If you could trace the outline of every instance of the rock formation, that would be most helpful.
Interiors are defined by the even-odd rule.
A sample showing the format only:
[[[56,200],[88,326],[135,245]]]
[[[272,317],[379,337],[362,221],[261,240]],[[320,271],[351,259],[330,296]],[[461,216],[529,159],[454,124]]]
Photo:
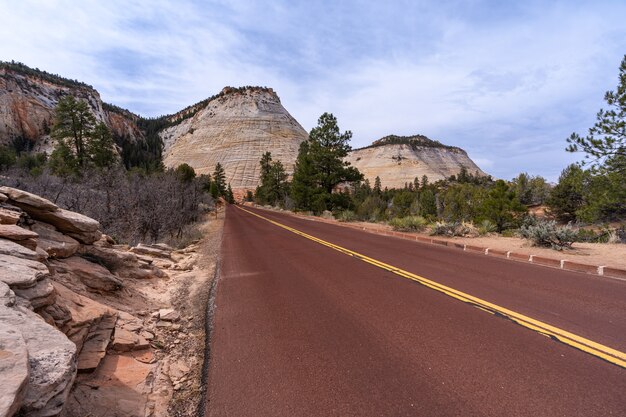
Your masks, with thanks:
[[[0,63],[0,145],[5,145],[17,140],[22,142],[22,146],[39,152],[50,151],[54,146],[49,134],[54,120],[54,109],[60,98],[67,95],[72,95],[87,102],[97,120],[106,123],[116,137],[132,141],[143,140],[143,134],[136,124],[139,117],[129,112],[103,103],[98,92],[86,84],[56,76],[37,70],[33,70],[21,64]]]
[[[425,174],[431,182],[447,178],[460,172],[463,167],[472,175],[486,175],[468,156],[466,152],[460,148],[445,145],[421,135],[406,137],[390,135],[374,142],[370,146],[352,151],[345,160],[360,170],[373,186],[376,176],[380,177],[382,187],[395,188],[402,188],[407,183],[412,183],[416,177],[421,179]]]
[[[113,245],[110,239],[99,231],[100,226],[97,221],[77,213],[61,209],[51,202],[38,196],[14,188],[0,187],[0,382],[0,417],[11,416],[18,412],[25,416],[56,416],[63,410],[78,372],[92,372],[97,369],[110,347],[130,351],[148,349],[148,343],[139,333],[144,330],[139,319],[93,300],[87,295],[98,294],[105,297],[118,293],[130,280],[147,279],[167,276],[149,259],[131,252],[127,248]],[[166,256],[168,248],[161,245],[151,249],[158,252],[161,257]]]
[[[218,162],[225,168],[226,182],[231,184],[233,189],[253,189],[258,185],[260,169],[259,162],[263,153],[270,151],[274,160],[281,160],[287,172],[292,173],[300,143],[307,139],[307,134],[297,121],[287,112],[272,89],[258,88],[248,88],[236,89],[227,87],[215,98],[211,100],[191,117],[187,117],[179,123],[163,130],[160,134],[163,139],[165,147],[164,162],[166,166],[175,167],[183,163],[191,165],[198,173],[211,174]]]

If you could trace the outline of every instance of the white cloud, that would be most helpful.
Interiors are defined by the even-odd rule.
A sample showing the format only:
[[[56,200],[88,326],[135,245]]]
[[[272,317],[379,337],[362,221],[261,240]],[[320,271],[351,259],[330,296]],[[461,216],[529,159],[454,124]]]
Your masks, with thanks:
[[[509,178],[521,170],[554,178],[574,157],[563,152],[565,136],[588,127],[602,103],[603,91],[615,87],[619,62],[626,50],[626,5],[610,2],[564,3],[526,2],[522,3],[446,2],[437,6],[408,1],[390,5],[349,3],[221,1],[203,2],[153,0],[126,1],[0,0],[0,59],[13,59],[95,85],[106,100],[146,115],[169,113],[218,92],[224,85],[267,85],[277,90],[285,106],[307,130],[314,126],[319,115],[328,110],[338,116],[341,128],[353,130],[355,148],[387,134],[423,134],[464,148],[494,175]]]

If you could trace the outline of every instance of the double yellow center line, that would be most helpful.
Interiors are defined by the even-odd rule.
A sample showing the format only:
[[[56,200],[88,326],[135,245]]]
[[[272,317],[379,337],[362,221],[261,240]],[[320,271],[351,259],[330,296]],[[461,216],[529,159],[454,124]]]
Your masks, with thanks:
[[[255,213],[236,205],[237,208],[286,230],[347,255],[421,284],[456,299],[473,305],[490,313],[504,316],[520,325],[538,332],[585,352],[605,360],[626,369],[626,354],[611,348],[556,327],[473,296],[388,264],[348,249],[323,240]]]

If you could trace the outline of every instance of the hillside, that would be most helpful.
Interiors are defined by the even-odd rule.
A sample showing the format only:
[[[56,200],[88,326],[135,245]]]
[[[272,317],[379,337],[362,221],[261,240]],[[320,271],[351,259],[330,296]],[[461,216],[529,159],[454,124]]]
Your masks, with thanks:
[[[203,107],[189,116],[183,111],[182,115],[171,117],[181,122],[161,131],[165,151],[164,162],[166,166],[175,167],[182,163],[188,163],[199,173],[211,174],[218,162],[225,168],[226,180],[235,189],[254,189],[259,183],[259,161],[264,152],[270,151],[274,160],[280,160],[288,172],[292,172],[300,143],[307,139],[307,133],[282,105],[279,98],[272,89],[256,87],[242,88],[238,89],[226,87],[220,94],[206,102]]]
[[[116,138],[135,143],[143,140],[143,134],[136,124],[139,116],[102,102],[99,93],[92,87],[84,83],[66,78],[37,69],[33,69],[19,63],[0,62],[0,145],[15,143],[26,150],[49,151],[53,146],[49,133],[53,123],[55,106],[63,96],[72,95],[87,102],[91,108],[97,120],[107,124]]]
[[[425,174],[431,182],[457,175],[463,167],[471,174],[486,175],[469,157],[463,149],[446,145],[422,135],[406,136],[389,135],[373,142],[370,146],[351,151],[346,161],[357,167],[372,184],[377,176],[381,178],[381,186],[391,188],[402,188],[406,183],[413,182],[416,177],[421,179]]]

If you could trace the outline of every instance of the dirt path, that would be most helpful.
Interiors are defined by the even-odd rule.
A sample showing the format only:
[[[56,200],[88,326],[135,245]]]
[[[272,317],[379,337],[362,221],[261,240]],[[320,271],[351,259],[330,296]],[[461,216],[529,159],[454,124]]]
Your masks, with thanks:
[[[224,214],[222,210],[217,218],[212,217],[200,225],[203,237],[200,241],[183,249],[171,252],[171,258],[155,258],[151,261],[166,272],[169,277],[146,280],[127,280],[123,293],[99,298],[98,302],[108,305],[119,311],[118,326],[121,321],[132,330],[149,339],[149,345],[146,349],[124,352],[108,349],[106,355],[96,370],[92,373],[77,375],[76,383],[62,417],[100,416],[105,417],[168,417],[173,416],[194,417],[198,415],[198,407],[202,391],[201,376],[204,359],[205,339],[205,312],[220,248]],[[164,319],[161,309],[170,310],[172,318]]]

